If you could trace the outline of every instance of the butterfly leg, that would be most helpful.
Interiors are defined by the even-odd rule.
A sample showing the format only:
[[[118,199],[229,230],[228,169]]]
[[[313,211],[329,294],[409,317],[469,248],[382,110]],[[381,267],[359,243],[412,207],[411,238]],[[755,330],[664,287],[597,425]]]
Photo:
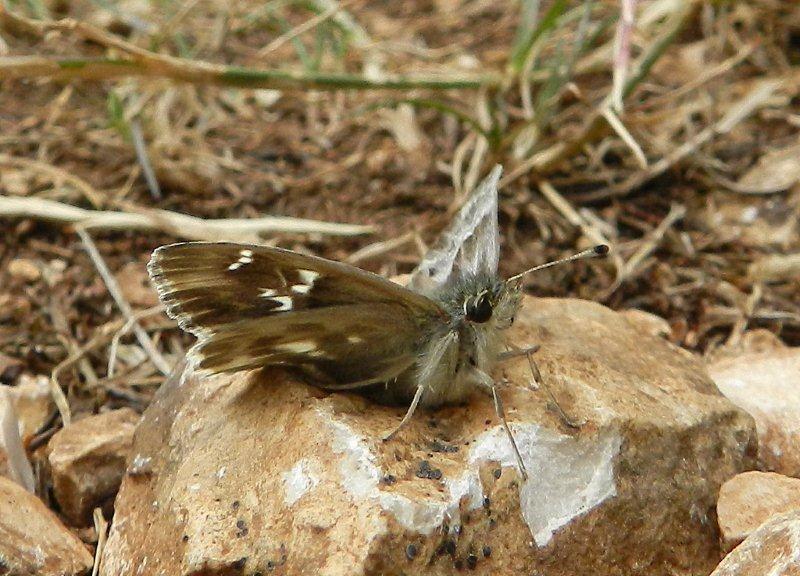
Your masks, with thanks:
[[[522,457],[512,432],[509,426],[506,418],[502,400],[498,392],[496,384],[489,375],[482,371],[477,370],[482,385],[486,387],[491,392],[493,399],[496,414],[503,426],[514,452],[517,461],[517,465],[523,480],[527,480],[528,476]]]
[[[502,362],[506,360],[523,356],[528,357],[530,362],[531,355],[540,349],[540,345],[534,345],[522,348],[520,348],[508,342],[506,347],[513,348],[497,355],[497,362]],[[532,370],[532,378],[528,383],[528,388],[533,391],[538,391],[539,387],[539,381]],[[535,371],[538,375],[538,367]]]
[[[552,390],[547,384],[542,375],[533,357],[533,353],[537,351],[540,347],[537,345],[522,348],[508,342],[508,346],[513,349],[499,355],[498,360],[503,360],[514,357],[525,356],[528,361],[529,368],[534,384],[529,387],[533,390],[538,390],[539,387],[543,388],[548,397],[551,404],[555,408],[558,413],[559,417],[566,426],[573,429],[579,429],[582,425],[567,415],[556,398]]]
[[[393,431],[383,438],[383,441],[388,441],[395,437],[408,423],[416,410],[425,390],[425,386],[418,386],[409,408],[399,424]]]

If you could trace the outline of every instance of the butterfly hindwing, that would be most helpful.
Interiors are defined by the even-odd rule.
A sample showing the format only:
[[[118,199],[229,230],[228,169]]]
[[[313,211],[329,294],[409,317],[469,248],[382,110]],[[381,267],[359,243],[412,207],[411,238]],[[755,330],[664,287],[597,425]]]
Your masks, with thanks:
[[[423,294],[432,294],[444,286],[452,285],[465,278],[481,275],[493,276],[497,273],[499,257],[499,233],[497,216],[498,206],[498,184],[503,169],[497,165],[488,176],[473,190],[448,227],[442,234],[434,247],[430,249],[419,265],[412,273],[409,287]]]
[[[199,368],[211,372],[224,372],[275,364],[296,366],[328,376],[335,385],[352,385],[382,381],[394,377],[412,364],[418,351],[418,340],[426,324],[441,318],[442,310],[433,301],[378,276],[348,265],[280,249],[246,244],[189,242],[161,247],[154,252],[148,269],[169,314],[180,326],[198,336],[199,341],[192,352]]]

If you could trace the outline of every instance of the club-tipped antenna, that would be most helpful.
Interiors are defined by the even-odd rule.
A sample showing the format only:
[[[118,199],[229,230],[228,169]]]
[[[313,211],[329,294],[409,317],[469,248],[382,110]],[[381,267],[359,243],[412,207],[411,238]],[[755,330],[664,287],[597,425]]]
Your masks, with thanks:
[[[560,259],[536,266],[511,277],[505,282],[509,283],[515,281],[530,273],[547,268],[576,260],[591,258],[601,256],[605,256],[609,251],[608,245],[600,244],[565,258]]]

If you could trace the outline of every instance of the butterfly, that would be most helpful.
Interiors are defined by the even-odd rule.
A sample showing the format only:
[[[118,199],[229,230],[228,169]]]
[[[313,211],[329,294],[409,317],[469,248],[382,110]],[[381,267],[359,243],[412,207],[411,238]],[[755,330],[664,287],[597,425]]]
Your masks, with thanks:
[[[478,388],[490,393],[516,455],[522,477],[527,476],[490,372],[506,348],[503,332],[511,326],[521,303],[522,277],[529,272],[574,259],[606,254],[607,246],[598,246],[565,259],[541,265],[503,281],[499,276],[498,184],[502,170],[498,165],[472,192],[434,246],[427,252],[405,287],[380,276],[346,264],[278,248],[227,242],[188,242],[162,246],[154,251],[147,269],[169,316],[199,340],[188,353],[195,370],[207,373],[232,372],[274,365],[302,370],[316,386],[330,390],[360,389],[380,384],[379,401],[408,403],[409,408],[395,430],[386,436],[387,441],[406,425],[419,406],[435,407],[462,401]]]

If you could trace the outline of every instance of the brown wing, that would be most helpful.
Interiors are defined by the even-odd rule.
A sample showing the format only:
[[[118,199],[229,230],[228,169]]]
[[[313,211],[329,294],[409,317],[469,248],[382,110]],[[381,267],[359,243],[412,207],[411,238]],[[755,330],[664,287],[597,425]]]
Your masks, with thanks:
[[[192,351],[199,368],[211,372],[227,372],[275,364],[297,366],[328,377],[335,386],[364,385],[391,379],[414,363],[425,335],[437,323],[445,321],[446,315],[435,302],[376,275],[345,264],[280,249],[246,244],[189,242],[161,247],[154,252],[149,265],[150,275],[169,314],[184,329],[198,336],[199,342]]]

